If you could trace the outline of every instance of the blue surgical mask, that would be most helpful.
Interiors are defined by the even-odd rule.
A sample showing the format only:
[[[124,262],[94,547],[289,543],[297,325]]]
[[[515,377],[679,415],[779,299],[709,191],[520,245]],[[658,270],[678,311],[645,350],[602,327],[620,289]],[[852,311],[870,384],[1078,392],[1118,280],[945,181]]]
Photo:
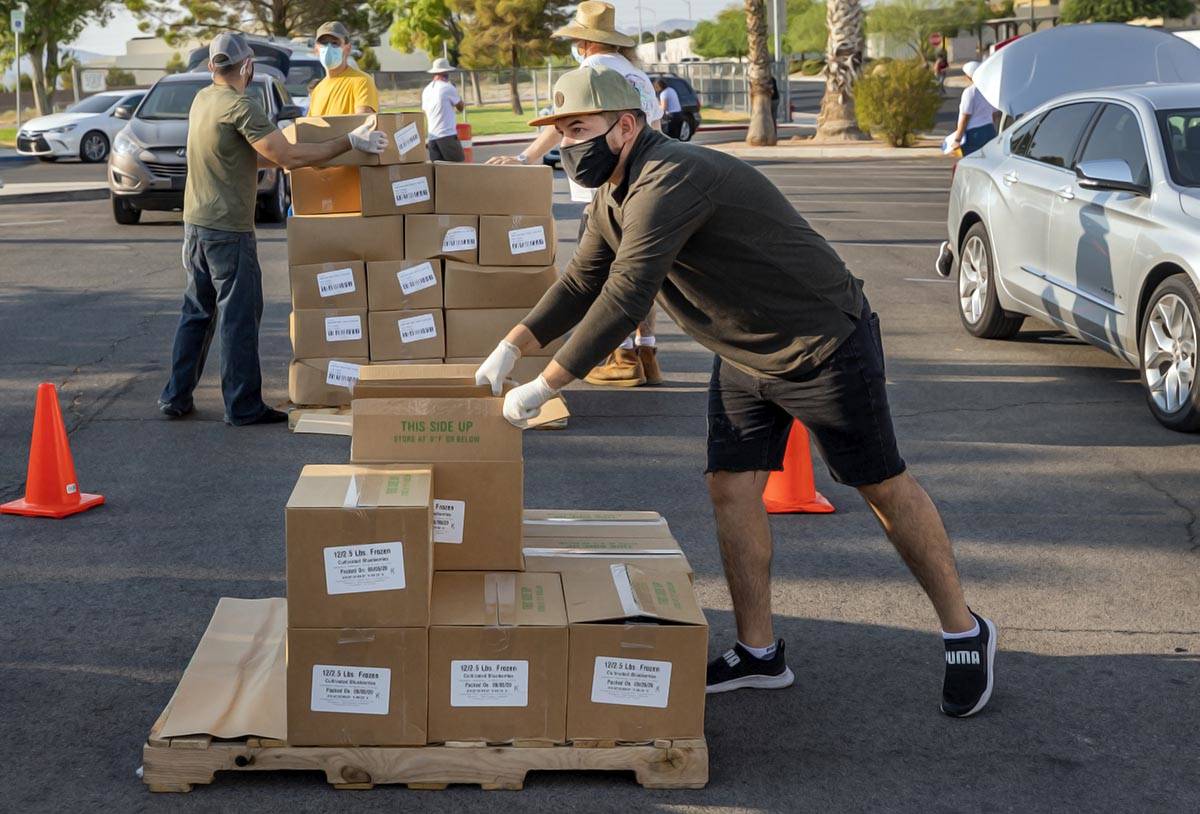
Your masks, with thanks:
[[[331,70],[340,66],[343,61],[343,54],[341,46],[329,44],[323,44],[318,46],[319,59],[322,64],[327,70]]]
[[[571,46],[571,55],[578,63],[582,65],[586,57],[580,50],[578,42],[573,42]]]

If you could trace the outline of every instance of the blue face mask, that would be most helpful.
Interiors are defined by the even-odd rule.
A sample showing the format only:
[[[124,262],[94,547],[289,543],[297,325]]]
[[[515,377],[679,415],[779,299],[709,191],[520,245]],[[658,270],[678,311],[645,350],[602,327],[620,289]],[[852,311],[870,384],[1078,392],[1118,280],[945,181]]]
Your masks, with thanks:
[[[328,44],[323,44],[318,46],[319,59],[322,64],[327,70],[331,70],[340,66],[343,61],[343,55],[341,46]]]

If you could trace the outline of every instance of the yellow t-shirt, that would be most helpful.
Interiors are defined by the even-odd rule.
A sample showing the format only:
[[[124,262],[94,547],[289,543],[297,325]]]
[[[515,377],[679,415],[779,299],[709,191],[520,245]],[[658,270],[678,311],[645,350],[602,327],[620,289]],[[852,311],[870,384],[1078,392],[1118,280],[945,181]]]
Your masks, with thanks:
[[[308,115],[317,116],[352,115],[360,107],[368,107],[375,111],[379,110],[378,93],[373,79],[365,73],[348,65],[343,73],[335,77],[327,76],[320,81],[311,93]]]

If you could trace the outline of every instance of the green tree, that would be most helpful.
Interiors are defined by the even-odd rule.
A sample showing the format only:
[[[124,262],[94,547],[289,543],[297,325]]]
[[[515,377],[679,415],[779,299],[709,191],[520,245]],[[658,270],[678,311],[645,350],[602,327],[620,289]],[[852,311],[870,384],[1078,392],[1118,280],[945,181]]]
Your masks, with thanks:
[[[179,51],[174,51],[164,66],[164,71],[168,74],[174,74],[184,72],[186,68],[185,63]]]
[[[932,59],[936,49],[930,42],[930,34],[939,33],[951,38],[964,29],[974,30],[991,12],[984,0],[882,0],[873,5],[867,14],[867,31],[899,42],[911,50],[914,57],[926,63]]]
[[[363,45],[361,56],[357,60],[358,66],[362,71],[370,73],[378,72],[380,69],[380,64],[378,58],[373,49],[368,45]]]
[[[453,0],[466,17],[466,34],[463,41],[462,53],[472,65],[505,64],[510,70],[510,100],[513,114],[523,115],[518,83],[518,70],[523,61],[531,63],[539,62],[551,52],[565,50],[564,42],[552,40],[551,33],[568,20],[567,7],[573,4],[569,0]]]
[[[705,20],[698,23],[692,34],[692,50],[700,56],[708,58],[735,57],[739,58],[747,54],[748,46],[745,11],[738,6],[730,6],[719,13],[714,21]]]
[[[1195,0],[1064,0],[1061,13],[1063,22],[1073,23],[1086,22],[1122,22],[1142,18],[1172,18],[1179,19],[1188,17],[1195,9]]]
[[[787,54],[801,54],[824,51],[828,35],[826,23],[826,8],[823,0],[787,0],[787,25],[784,35],[784,49]]]
[[[419,49],[432,56],[441,55],[444,46],[451,64],[460,65],[462,44],[465,35],[464,14],[460,6],[469,11],[472,3],[462,3],[455,0],[376,0],[374,5],[380,14],[386,16],[390,23],[389,33],[391,45],[398,50],[407,52]]]
[[[26,0],[26,29],[21,38],[22,51],[29,60],[32,74],[31,83],[35,106],[40,116],[52,112],[53,96],[61,70],[59,46],[75,40],[90,21],[103,22],[109,18],[112,4],[107,0]],[[11,58],[15,42],[7,24],[10,12],[19,4],[16,0],[0,0],[0,17],[4,22],[4,28],[0,32],[0,51],[4,51]]]
[[[109,87],[130,87],[137,84],[135,76],[131,71],[114,67],[108,70],[106,76],[106,85]]]
[[[855,89],[856,109],[859,125],[865,130],[882,134],[892,146],[911,146],[916,134],[928,130],[934,125],[936,114],[941,104],[941,95],[934,75],[922,61],[915,59],[894,61],[875,67],[857,81]]]
[[[321,23],[331,20],[341,20],[355,36],[365,41],[372,41],[385,24],[372,14],[369,4],[346,0],[211,0],[126,0],[125,6],[142,20],[138,25],[145,33],[152,33],[173,44],[191,37],[206,39],[223,30],[231,29],[272,36],[285,37],[311,35]]]

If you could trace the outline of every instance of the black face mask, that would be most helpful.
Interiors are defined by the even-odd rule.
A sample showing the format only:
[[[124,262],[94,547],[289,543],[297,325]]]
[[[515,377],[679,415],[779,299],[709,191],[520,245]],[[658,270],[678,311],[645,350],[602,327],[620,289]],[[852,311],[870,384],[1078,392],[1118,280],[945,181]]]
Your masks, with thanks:
[[[619,118],[603,133],[591,139],[560,148],[560,156],[563,168],[568,177],[581,186],[589,188],[597,188],[610,179],[620,159],[620,152],[614,153],[607,143],[606,136],[618,124]]]

